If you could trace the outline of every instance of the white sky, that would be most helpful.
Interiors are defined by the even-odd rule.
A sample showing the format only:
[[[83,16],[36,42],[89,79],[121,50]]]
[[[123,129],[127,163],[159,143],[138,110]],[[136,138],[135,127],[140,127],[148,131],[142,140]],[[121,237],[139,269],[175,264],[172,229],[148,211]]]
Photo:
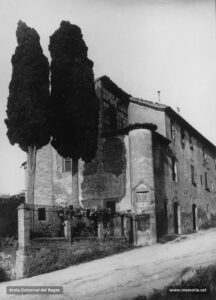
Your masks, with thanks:
[[[120,87],[133,96],[157,102],[157,90],[161,90],[161,102],[171,106],[175,109],[178,105],[181,110],[181,115],[185,118],[206,137],[216,144],[216,37],[216,21],[214,0],[0,0],[0,121],[0,193],[17,193],[24,189],[24,173],[20,166],[27,156],[16,146],[11,146],[6,135],[6,127],[4,123],[8,92],[8,86],[11,76],[11,58],[16,46],[16,38],[15,33],[18,20],[20,19],[36,29],[41,37],[41,43],[45,53],[48,57],[48,49],[49,37],[59,26],[61,20],[66,20],[81,27],[85,41],[89,49],[88,55],[94,62],[94,68],[95,78],[106,74]]]

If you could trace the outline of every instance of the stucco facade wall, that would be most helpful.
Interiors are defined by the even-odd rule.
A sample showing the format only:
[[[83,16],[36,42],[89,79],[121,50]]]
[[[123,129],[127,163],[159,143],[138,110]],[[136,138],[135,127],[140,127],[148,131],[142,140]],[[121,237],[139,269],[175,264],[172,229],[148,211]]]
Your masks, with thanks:
[[[151,130],[145,129],[136,129],[129,132],[130,165],[130,178],[131,182],[132,204],[132,210],[137,214],[135,215],[140,215],[140,219],[138,218],[135,225],[135,229],[137,233],[137,239],[136,244],[140,244],[151,243],[156,241],[156,228],[155,205],[155,193],[154,189],[155,187],[154,180],[153,157],[152,134]]]
[[[132,102],[130,102],[128,109],[128,118],[129,124],[140,123],[151,123],[156,124],[158,128],[157,131],[161,134],[165,136],[166,136],[165,117],[165,112],[163,111],[159,111],[154,109],[148,108],[140,104],[136,104]]]

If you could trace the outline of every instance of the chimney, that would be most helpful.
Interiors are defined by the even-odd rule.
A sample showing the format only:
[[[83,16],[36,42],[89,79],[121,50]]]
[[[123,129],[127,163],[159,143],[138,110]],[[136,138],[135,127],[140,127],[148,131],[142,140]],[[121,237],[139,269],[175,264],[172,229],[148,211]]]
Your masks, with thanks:
[[[157,90],[158,96],[158,103],[160,103],[160,93],[162,92],[158,91]]]
[[[180,114],[180,108],[178,107],[176,107],[177,112]]]

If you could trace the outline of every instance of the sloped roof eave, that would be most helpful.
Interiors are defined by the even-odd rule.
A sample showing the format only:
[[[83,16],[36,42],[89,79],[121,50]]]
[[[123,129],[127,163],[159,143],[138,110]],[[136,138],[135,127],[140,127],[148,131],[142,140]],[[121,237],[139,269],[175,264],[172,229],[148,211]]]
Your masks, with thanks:
[[[186,128],[190,129],[193,133],[194,135],[198,137],[206,144],[215,152],[216,152],[216,146],[205,137],[188,122],[180,115],[174,110],[169,106],[162,104],[158,103],[154,103],[150,101],[146,100],[143,100],[138,98],[130,97],[130,102],[136,104],[150,108],[156,110],[165,112],[168,115],[178,120],[180,124],[181,124]]]

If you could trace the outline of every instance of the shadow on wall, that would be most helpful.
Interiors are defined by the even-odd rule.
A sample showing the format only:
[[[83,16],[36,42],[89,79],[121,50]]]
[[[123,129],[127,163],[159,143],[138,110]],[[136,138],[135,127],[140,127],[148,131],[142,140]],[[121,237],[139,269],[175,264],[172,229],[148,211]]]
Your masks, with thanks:
[[[163,146],[155,140],[153,140],[154,144],[153,143],[154,163],[154,169],[155,191],[155,196],[156,216],[157,238],[159,238],[163,235],[168,233],[168,200],[166,196],[165,187],[165,164],[167,164],[166,150],[166,146]]]
[[[115,137],[109,137],[104,140],[103,144],[102,149],[92,161],[84,165],[83,177],[83,181],[81,186],[82,190],[82,195],[84,200],[93,199],[98,199],[102,200],[106,198],[117,198],[119,202],[126,194],[126,151],[123,139]]]

